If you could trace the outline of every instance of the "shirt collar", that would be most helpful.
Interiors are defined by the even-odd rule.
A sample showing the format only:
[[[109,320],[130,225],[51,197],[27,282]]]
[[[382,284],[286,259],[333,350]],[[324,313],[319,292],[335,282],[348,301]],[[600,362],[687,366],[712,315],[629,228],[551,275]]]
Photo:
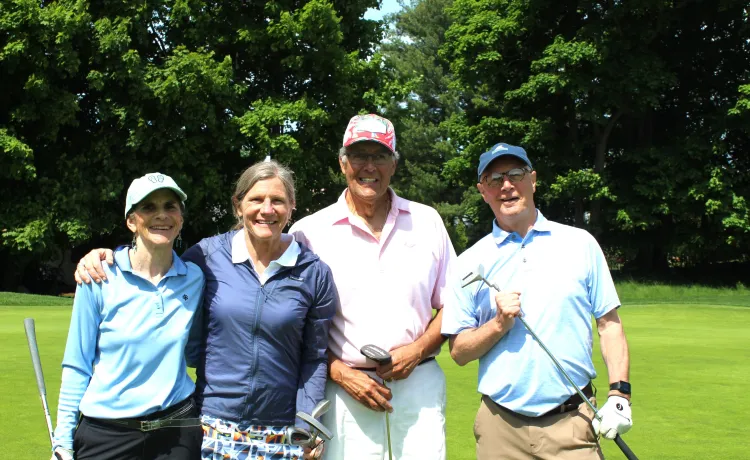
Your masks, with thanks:
[[[247,261],[254,266],[245,243],[245,228],[236,232],[232,239],[231,247],[232,257],[232,261],[235,265]],[[292,240],[290,244],[281,256],[272,262],[283,266],[292,267],[296,265],[298,257],[301,252],[299,244],[295,240],[293,235],[283,234],[281,238],[291,238]]]
[[[132,265],[129,256],[129,246],[120,246],[114,250],[114,260],[120,271],[133,273]],[[177,276],[183,276],[187,275],[187,267],[173,249],[172,254],[172,265],[164,277]]]
[[[548,232],[552,230],[549,222],[538,209],[536,211],[537,215],[536,219],[530,231],[531,232]],[[493,219],[493,227],[492,234],[497,245],[501,244],[513,233],[505,231],[498,226],[496,219]]]
[[[352,214],[346,201],[346,194],[349,192],[347,187],[341,194],[334,207],[334,211],[330,214],[332,219],[331,224],[337,223],[354,215]],[[400,211],[410,212],[409,205],[409,201],[398,196],[393,189],[389,187],[388,192],[391,198],[391,208],[389,213],[389,217],[394,214],[397,215]]]

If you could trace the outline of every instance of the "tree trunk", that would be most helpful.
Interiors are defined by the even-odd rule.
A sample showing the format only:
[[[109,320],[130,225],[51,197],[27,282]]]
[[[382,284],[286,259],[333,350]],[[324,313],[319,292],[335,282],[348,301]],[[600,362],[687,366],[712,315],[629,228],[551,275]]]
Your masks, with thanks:
[[[575,108],[575,103],[571,100],[569,104],[569,135],[571,143],[573,163],[571,168],[576,169],[581,169],[581,154],[579,140],[579,135],[577,115]],[[580,196],[574,196],[574,225],[579,228],[584,228],[585,224],[584,217],[585,208],[584,207],[584,197]]]
[[[594,164],[594,172],[600,174],[603,172],[605,164],[607,146],[609,136],[623,113],[623,109],[618,109],[612,117],[610,118],[602,131],[597,123],[594,126],[596,145]],[[601,200],[597,199],[592,202],[590,218],[590,228],[595,237],[601,233]]]

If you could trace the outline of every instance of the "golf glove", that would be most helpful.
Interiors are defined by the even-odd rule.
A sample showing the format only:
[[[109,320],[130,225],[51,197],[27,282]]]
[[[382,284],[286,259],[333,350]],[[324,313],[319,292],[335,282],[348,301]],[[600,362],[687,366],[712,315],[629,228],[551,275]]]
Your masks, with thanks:
[[[67,449],[60,447],[55,447],[51,460],[74,460],[74,451],[71,449]]]
[[[609,439],[613,439],[619,434],[623,434],[629,431],[632,426],[632,415],[629,401],[621,396],[610,396],[604,406],[598,412],[601,417],[601,421],[595,417],[592,423],[595,433]]]

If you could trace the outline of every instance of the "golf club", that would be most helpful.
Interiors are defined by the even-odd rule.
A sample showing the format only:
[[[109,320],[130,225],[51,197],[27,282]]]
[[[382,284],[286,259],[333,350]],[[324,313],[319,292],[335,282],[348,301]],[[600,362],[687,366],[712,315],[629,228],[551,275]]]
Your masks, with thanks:
[[[310,433],[312,438],[311,441],[313,446],[315,440],[319,435],[326,440],[331,440],[333,437],[333,433],[319,421],[308,414],[303,412],[297,412],[296,416],[305,422],[309,424],[311,428]]]
[[[328,412],[330,405],[330,401],[324,399],[319,402],[313,409],[310,415],[316,419],[320,419],[321,416]]]
[[[583,393],[555,357],[534,332],[521,315],[517,317],[530,334],[551,359],[556,367],[575,390],[586,404],[592,409],[596,418],[601,422],[601,417],[597,409]],[[480,264],[475,270],[463,277],[462,284],[462,288],[480,280],[500,293],[499,287],[484,277],[484,267]],[[638,460],[634,453],[630,449],[618,433],[614,439],[617,445],[629,460]]]
[[[360,349],[361,354],[381,365],[387,364],[391,363],[392,358],[389,352],[373,344],[367,344]],[[389,455],[389,460],[392,460],[392,449],[390,432],[389,413],[387,410],[385,414],[387,435],[387,439]],[[387,389],[387,384],[383,380],[383,384]]]
[[[297,446],[310,446],[314,443],[315,439],[310,432],[304,429],[296,427],[288,427],[285,434],[288,445],[289,444]]]
[[[46,389],[38,347],[36,338],[35,327],[35,323],[33,318],[26,318],[24,321],[24,326],[36,378],[39,394],[41,398],[44,413],[50,442],[53,446],[54,439],[54,435],[52,422],[46,396]]]

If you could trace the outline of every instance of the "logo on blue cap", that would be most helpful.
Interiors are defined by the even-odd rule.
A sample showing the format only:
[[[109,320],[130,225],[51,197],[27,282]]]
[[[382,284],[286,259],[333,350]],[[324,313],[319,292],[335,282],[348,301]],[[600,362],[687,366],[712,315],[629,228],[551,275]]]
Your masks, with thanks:
[[[478,171],[478,177],[480,181],[483,173],[491,162],[503,156],[513,156],[521,160],[533,169],[532,165],[525,150],[521,147],[503,143],[498,143],[489,150],[480,156]]]

